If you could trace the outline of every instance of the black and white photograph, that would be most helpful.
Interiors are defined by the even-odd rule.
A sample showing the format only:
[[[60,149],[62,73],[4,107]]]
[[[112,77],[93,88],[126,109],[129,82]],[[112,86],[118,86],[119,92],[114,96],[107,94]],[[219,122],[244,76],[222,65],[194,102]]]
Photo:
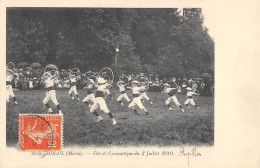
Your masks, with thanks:
[[[60,8],[37,8],[7,8],[6,13],[6,101],[7,105],[6,118],[6,146],[15,147],[19,144],[18,135],[19,126],[18,122],[19,114],[59,114],[64,116],[63,140],[64,147],[75,146],[180,146],[214,146],[214,40],[210,35],[204,21],[203,8]]]
[[[259,0],[249,1],[244,0],[232,1],[195,0],[191,1],[117,0],[56,0],[52,1],[38,0],[0,0],[0,79],[6,78],[6,83],[0,81],[0,167],[7,168],[30,167],[34,168],[43,167],[81,168],[85,167],[102,168],[107,167],[120,168],[197,167],[258,168],[260,164],[259,123],[260,118],[258,97],[260,92],[259,82],[260,62],[259,37],[260,23]]]

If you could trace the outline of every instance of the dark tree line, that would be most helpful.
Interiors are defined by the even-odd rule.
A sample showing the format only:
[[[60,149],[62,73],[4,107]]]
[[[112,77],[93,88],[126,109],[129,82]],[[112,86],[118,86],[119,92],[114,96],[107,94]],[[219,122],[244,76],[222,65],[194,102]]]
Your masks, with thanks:
[[[82,71],[93,70],[98,70],[106,66],[111,67],[125,73],[129,72],[134,73],[138,72],[157,73],[164,76],[191,75],[195,75],[207,71],[214,74],[214,41],[209,35],[206,27],[203,26],[203,15],[201,9],[148,9],[84,8],[7,8],[7,34],[6,38],[7,44],[7,62],[12,61],[16,64],[23,61],[30,63],[34,62],[38,62],[44,65],[52,62],[62,68],[68,68],[79,67]],[[116,47],[119,47],[118,63],[116,67],[114,61],[116,53]]]

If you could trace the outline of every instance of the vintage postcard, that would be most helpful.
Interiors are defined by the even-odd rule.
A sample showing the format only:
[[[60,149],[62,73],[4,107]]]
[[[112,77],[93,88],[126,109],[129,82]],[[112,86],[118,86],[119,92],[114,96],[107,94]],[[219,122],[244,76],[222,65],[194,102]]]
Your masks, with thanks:
[[[1,77],[6,79],[6,84],[1,84],[1,107],[0,126],[1,136],[0,167],[176,167],[260,167],[258,147],[259,114],[255,108],[258,104],[259,89],[257,78],[252,76],[260,73],[257,45],[259,40],[259,25],[260,13],[258,9],[260,2],[247,2],[242,0],[237,2],[189,1],[191,2],[155,1],[32,1],[1,1]]]

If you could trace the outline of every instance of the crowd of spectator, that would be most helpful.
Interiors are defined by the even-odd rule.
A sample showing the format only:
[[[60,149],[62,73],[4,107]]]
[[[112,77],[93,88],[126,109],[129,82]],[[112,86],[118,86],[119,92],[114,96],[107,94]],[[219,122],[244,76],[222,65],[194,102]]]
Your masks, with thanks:
[[[164,84],[171,80],[174,80],[178,87],[177,86],[177,90],[178,94],[186,95],[186,88],[189,87],[193,89],[194,90],[196,89],[202,97],[203,96],[213,96],[214,94],[214,79],[195,77],[197,78],[180,77],[177,78],[173,77],[167,78],[163,78],[158,75],[150,74],[151,75],[145,74],[149,82],[149,87],[148,91],[155,92],[160,92],[164,90]],[[125,81],[128,81],[128,84],[131,85],[131,81],[139,74],[134,74],[128,75],[120,74],[121,78]]]
[[[27,67],[25,68],[15,69],[14,72],[13,86],[14,88],[18,88],[22,90],[31,89],[40,89],[40,80],[42,75],[44,71],[44,69],[42,68],[35,68]]]
[[[149,82],[149,91],[156,92],[161,92],[164,88],[164,84],[173,79],[178,86],[177,90],[179,94],[186,94],[186,87],[190,87],[199,91],[200,95],[205,96],[214,96],[214,83],[213,79],[203,78],[193,78],[181,77],[177,78],[173,77],[169,78],[162,78],[158,75],[146,75]],[[14,72],[13,87],[21,90],[34,89],[43,89],[43,86],[41,84],[41,77],[44,72],[44,67],[37,68],[25,67],[26,68],[15,69]],[[58,80],[55,81],[55,87],[58,89],[65,89],[70,88],[70,69],[62,69],[60,72],[60,76]],[[99,74],[96,72],[88,71],[80,74],[80,79],[77,85],[78,89],[82,89],[85,86],[88,79],[91,78],[95,81],[95,77]],[[126,82],[130,85],[131,81],[135,78],[136,74],[127,75],[121,74],[119,78],[123,76]]]
[[[159,80],[155,80],[155,81],[150,83],[149,91],[160,91],[164,89],[164,84],[171,80],[176,81],[174,82],[178,85],[177,90],[178,94],[186,95],[187,91],[186,88],[189,87],[193,89],[191,90],[197,90],[201,96],[213,96],[214,94],[214,83],[213,79],[201,78],[189,78],[185,77],[181,78],[177,78],[173,77],[174,78],[164,78]]]
[[[44,68],[39,68],[23,67],[25,68],[14,69],[14,77],[12,81],[13,88],[17,88],[21,90],[34,89],[44,89],[42,85],[41,84],[41,78],[44,72]],[[58,89],[63,89],[61,88],[67,89],[65,88],[70,88],[70,69],[65,69],[67,70],[62,69],[59,75],[59,77],[55,82],[55,87]],[[83,73],[81,76],[81,80],[78,83],[79,87],[83,86],[86,82],[88,78],[92,75],[93,76],[97,74],[98,73],[88,72],[87,73]]]

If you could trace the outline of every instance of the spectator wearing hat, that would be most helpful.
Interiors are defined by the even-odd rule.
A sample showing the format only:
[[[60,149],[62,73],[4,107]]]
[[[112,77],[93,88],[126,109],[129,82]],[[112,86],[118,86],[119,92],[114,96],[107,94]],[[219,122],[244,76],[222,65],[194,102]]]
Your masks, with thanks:
[[[207,96],[211,96],[210,86],[210,82],[209,79],[204,79],[205,86],[204,89],[204,95]]]
[[[197,87],[198,85],[198,90],[200,94],[200,95],[204,96],[204,89],[205,85],[200,77],[198,80]]]
[[[18,69],[15,69],[14,72],[14,87],[17,88],[19,87],[19,73]]]

